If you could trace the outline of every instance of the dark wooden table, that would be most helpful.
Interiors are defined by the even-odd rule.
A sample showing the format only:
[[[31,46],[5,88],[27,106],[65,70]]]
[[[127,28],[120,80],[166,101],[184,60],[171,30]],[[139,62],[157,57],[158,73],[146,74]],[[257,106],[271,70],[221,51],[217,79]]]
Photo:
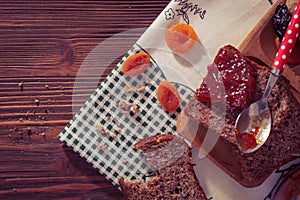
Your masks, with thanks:
[[[115,35],[131,29],[138,29],[115,40],[130,47],[142,34],[139,28],[148,27],[169,2],[169,0],[125,1],[39,1],[35,0],[27,1],[0,1],[0,161],[0,199],[122,199],[121,193],[89,164],[57,139],[57,136],[72,118],[76,109],[80,108],[83,102],[72,100],[74,85],[78,70],[88,55],[96,46]],[[88,70],[82,75],[81,80],[85,83],[77,95],[82,99],[86,99],[96,87],[88,81],[99,79],[98,85],[118,62],[122,55],[113,58],[111,53],[103,53],[100,58],[114,61],[110,64],[100,66],[104,73],[96,74]],[[118,49],[118,44],[105,47],[111,50]]]

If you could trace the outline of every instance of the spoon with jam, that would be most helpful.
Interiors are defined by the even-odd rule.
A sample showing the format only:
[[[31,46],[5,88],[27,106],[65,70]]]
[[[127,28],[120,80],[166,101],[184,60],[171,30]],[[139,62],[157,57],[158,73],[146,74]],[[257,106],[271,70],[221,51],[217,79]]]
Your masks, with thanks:
[[[299,0],[296,7],[289,25],[285,33],[284,37],[273,62],[272,68],[266,88],[263,95],[261,99],[257,101],[252,104],[246,109],[241,112],[238,117],[235,124],[235,128],[237,129],[236,136],[236,140],[239,147],[243,152],[248,153],[254,152],[264,144],[270,134],[272,121],[271,118],[271,114],[269,109],[267,100],[270,93],[282,71],[286,63],[297,40],[297,38],[300,32],[300,2]]]

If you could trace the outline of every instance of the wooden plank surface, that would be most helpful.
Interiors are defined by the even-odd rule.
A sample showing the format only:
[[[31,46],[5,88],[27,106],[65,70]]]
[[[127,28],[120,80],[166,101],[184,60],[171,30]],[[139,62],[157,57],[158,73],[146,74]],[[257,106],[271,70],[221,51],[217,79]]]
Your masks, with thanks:
[[[72,98],[74,85],[78,70],[91,51],[99,44],[115,35],[131,29],[148,27],[168,3],[168,0],[126,1],[16,1],[0,1],[0,131],[0,199],[122,199],[121,193],[83,159],[59,141],[56,137],[73,116],[74,110],[79,109],[83,102],[75,99],[86,99],[96,87],[91,82],[97,78],[101,82],[118,61],[120,57],[113,58],[111,53],[103,54],[100,58],[115,61],[108,65],[100,65],[103,73],[95,74],[92,70],[88,70],[78,79],[84,83],[78,90],[77,98]],[[124,45],[131,46],[143,32],[138,30],[115,40]],[[120,47],[112,45],[105,47],[111,51]]]

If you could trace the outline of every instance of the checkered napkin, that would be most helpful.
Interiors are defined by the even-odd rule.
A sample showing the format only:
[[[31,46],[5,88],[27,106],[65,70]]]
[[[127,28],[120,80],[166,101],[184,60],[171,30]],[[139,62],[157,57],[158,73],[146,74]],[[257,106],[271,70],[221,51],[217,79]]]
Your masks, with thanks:
[[[93,166],[119,189],[118,178],[133,180],[138,178],[142,180],[151,175],[152,170],[148,167],[142,154],[132,146],[141,139],[159,133],[171,133],[177,135],[176,128],[176,119],[181,110],[193,95],[193,91],[197,87],[204,75],[203,71],[207,63],[203,63],[203,55],[215,55],[219,48],[225,44],[231,44],[236,47],[240,42],[262,16],[269,7],[269,3],[264,0],[258,0],[238,1],[234,0],[226,1],[190,0],[184,1],[172,0],[132,48],[123,58],[116,67],[94,92],[75,116],[59,135],[58,138],[93,165]],[[198,45],[199,49],[194,49],[184,58],[192,58],[188,61],[196,68],[188,67],[182,68],[183,61],[168,52],[156,50],[167,49],[163,35],[160,30],[165,29],[175,23],[187,23],[193,26],[204,46]],[[173,82],[179,92],[181,100],[180,108],[175,113],[168,113],[161,108],[156,97],[156,90],[159,83],[166,79]],[[138,51],[143,51],[151,55],[151,63],[147,70],[140,75],[135,77],[124,76],[120,70],[125,59]],[[222,186],[227,185],[232,185],[229,179],[224,175],[225,179],[220,179],[222,172],[208,161],[204,160],[201,167],[205,164],[213,173],[212,177],[218,177],[216,182],[202,184],[205,188],[208,196],[215,196],[220,195],[222,199],[232,199],[231,195],[236,196],[242,192],[240,187],[234,192],[227,191],[223,194],[215,184],[220,182]],[[123,109],[126,104],[130,107],[129,111]],[[201,173],[207,181],[210,177],[206,179],[207,172]],[[201,174],[200,170],[196,170],[197,174]],[[234,29],[235,34],[231,34]]]
[[[176,119],[181,110],[193,94],[192,90],[178,83],[174,83],[178,90],[181,98],[181,106],[173,113],[168,113],[161,108],[156,97],[156,88],[161,81],[166,79],[160,68],[152,58],[150,65],[145,72],[138,76],[134,77],[124,76],[120,70],[125,59],[132,54],[144,50],[135,44],[132,49],[127,53],[116,67],[89,98],[80,110],[71,121],[59,135],[59,139],[87,160],[95,168],[117,187],[119,187],[118,178],[124,178],[132,180],[138,178],[144,179],[148,175],[151,170],[147,165],[141,153],[135,150],[133,146],[136,142],[143,138],[160,133],[171,133],[176,134]],[[119,105],[129,106],[130,110],[125,110]]]

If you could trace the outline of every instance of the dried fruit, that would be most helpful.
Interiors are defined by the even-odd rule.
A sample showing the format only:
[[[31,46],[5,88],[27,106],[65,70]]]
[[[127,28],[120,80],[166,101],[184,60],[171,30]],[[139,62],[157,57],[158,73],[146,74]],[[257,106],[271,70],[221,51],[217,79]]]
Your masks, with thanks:
[[[122,73],[129,76],[136,76],[140,74],[146,70],[149,67],[150,63],[150,57],[147,53],[143,52],[138,52],[128,57],[123,64],[122,68],[121,69]]]
[[[276,8],[275,14],[273,16],[273,25],[275,29],[276,34],[279,38],[281,42],[283,38],[286,30],[291,19],[291,15],[292,16],[288,9],[288,7],[284,4],[279,4]]]
[[[166,32],[165,36],[168,47],[174,52],[179,53],[185,53],[189,51],[194,45],[198,37],[192,26],[191,26],[187,24],[177,24],[170,26]]]
[[[242,134],[240,135],[242,136],[237,138],[239,144],[244,151],[248,151],[247,150],[255,148],[257,145],[255,137],[254,137],[250,134]]]
[[[173,84],[166,80],[163,80],[159,85],[157,89],[157,97],[159,102],[164,109],[169,112],[173,112],[176,111],[179,106],[180,102],[180,99],[179,94],[177,89]]]
[[[255,128],[249,133],[239,133],[236,129],[236,135],[237,141],[242,149],[242,150],[247,151],[247,150],[255,148],[258,144],[256,139],[256,135],[257,135],[260,129],[259,128]]]

